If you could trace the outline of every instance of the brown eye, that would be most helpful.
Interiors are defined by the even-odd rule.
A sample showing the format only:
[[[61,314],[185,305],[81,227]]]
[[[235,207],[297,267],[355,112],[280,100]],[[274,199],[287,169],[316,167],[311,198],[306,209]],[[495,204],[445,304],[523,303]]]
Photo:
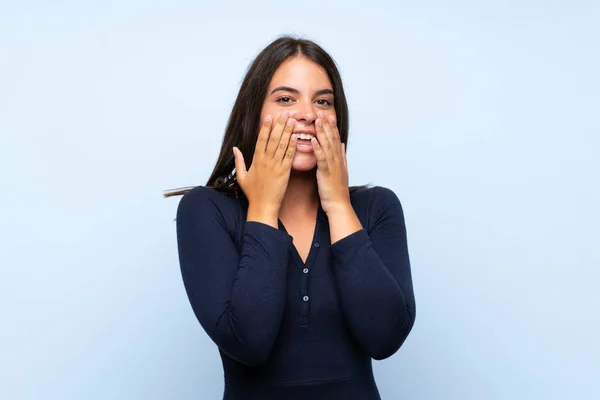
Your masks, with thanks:
[[[318,99],[317,102],[319,105],[324,106],[330,106],[331,104],[331,102],[327,99]]]
[[[287,103],[291,102],[292,99],[290,97],[286,96],[283,96],[279,98],[275,101],[283,103]]]

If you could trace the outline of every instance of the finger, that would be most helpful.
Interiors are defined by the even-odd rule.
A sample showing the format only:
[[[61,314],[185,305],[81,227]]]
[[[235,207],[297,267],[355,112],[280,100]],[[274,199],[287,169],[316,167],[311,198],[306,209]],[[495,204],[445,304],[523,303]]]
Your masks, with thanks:
[[[331,126],[331,120],[332,116],[324,117],[324,115],[321,111],[323,126],[324,130],[331,145],[331,155],[334,160],[339,160],[341,155],[340,151],[341,149],[339,135],[337,133],[335,128]]]
[[[339,130],[337,126],[337,121],[335,116],[330,116],[329,119],[329,125],[331,126],[332,132],[336,142],[340,145],[338,146],[339,152],[339,158],[342,159],[345,153],[345,147],[341,147],[346,145],[345,144],[341,142],[341,137],[339,133]]]
[[[323,120],[320,118],[315,121],[317,137],[319,146],[324,155],[325,159],[331,159],[333,162],[332,150],[332,146],[330,141],[324,129],[323,124]]]
[[[246,179],[247,172],[246,167],[243,155],[240,150],[236,147],[233,147],[235,167],[236,169],[236,174],[238,182],[244,183],[242,182]]]
[[[323,149],[318,140],[314,137],[313,138],[312,136],[311,141],[313,147],[313,151],[317,160],[317,168],[322,171],[326,171],[328,166],[327,158]]]
[[[265,151],[271,129],[272,119],[271,115],[267,115],[263,121],[258,137],[254,153],[254,159],[257,159],[257,157],[263,155]]]
[[[275,124],[275,125],[271,131],[267,145],[266,152],[267,157],[273,157],[279,145],[282,133],[289,115],[290,114],[286,111],[280,115]]]
[[[286,123],[277,149],[274,157],[278,160],[282,160],[286,154],[289,144],[295,122],[296,122],[294,118],[289,118]]]
[[[347,163],[346,148],[346,144],[344,143],[341,144],[342,150],[342,158],[344,165],[344,166],[347,171]]]
[[[282,165],[286,168],[291,168],[291,165],[296,152],[297,138],[299,137],[295,134],[292,134],[289,141],[285,154],[282,161]]]

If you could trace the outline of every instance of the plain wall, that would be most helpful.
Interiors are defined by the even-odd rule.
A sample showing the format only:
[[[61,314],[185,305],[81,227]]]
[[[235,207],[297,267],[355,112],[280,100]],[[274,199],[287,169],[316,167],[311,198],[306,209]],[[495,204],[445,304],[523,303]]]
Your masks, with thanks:
[[[193,315],[182,285],[177,256],[174,220],[178,199],[162,199],[163,189],[204,184],[215,163],[228,115],[248,64],[261,49],[280,34],[291,33],[318,41],[336,59],[343,77],[350,107],[349,163],[351,183],[383,185],[396,191],[405,209],[417,305],[417,322],[405,344],[392,358],[375,363],[376,378],[384,399],[600,399],[599,239],[600,57],[600,7],[598,1],[376,2],[207,2],[107,1],[94,5],[73,1],[9,1],[0,3],[0,243],[0,399],[219,399],[224,386],[219,354]]]

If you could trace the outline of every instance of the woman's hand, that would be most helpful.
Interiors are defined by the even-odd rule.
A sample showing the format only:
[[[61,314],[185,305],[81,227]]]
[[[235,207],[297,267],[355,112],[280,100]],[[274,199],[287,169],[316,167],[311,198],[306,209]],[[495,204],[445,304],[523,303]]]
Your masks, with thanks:
[[[285,112],[280,115],[271,130],[272,122],[271,115],[265,118],[259,133],[250,169],[247,170],[242,153],[237,147],[233,147],[237,179],[238,183],[248,200],[249,206],[247,220],[261,222],[278,228],[278,214],[289,180],[292,162],[296,149],[297,135],[292,134],[295,121],[292,117],[288,119],[289,114]]]
[[[311,139],[315,155],[317,159],[317,179],[319,195],[323,210],[328,214],[336,210],[350,206],[350,200],[348,182],[348,173],[346,156],[345,151],[345,144],[341,142],[339,132],[337,128],[335,117],[324,118],[323,112],[319,112],[319,118],[315,121],[317,137]]]
[[[337,128],[335,118],[331,116],[327,121],[321,111],[316,123],[318,141],[313,136],[311,140],[314,152],[317,158],[317,183],[321,205],[328,218],[330,227],[330,238],[332,244],[361,229],[362,225],[351,204],[348,183],[348,174],[345,144],[341,142],[339,132]]]

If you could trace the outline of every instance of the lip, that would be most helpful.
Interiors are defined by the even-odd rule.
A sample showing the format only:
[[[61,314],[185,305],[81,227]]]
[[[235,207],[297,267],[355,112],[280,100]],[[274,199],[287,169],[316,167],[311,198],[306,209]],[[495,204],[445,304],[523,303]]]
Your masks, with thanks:
[[[309,134],[316,137],[316,133],[314,131],[310,130],[296,130],[291,133],[295,134],[299,134],[303,133],[305,134]]]
[[[296,151],[300,153],[313,153],[314,151],[311,143],[310,142],[302,141],[298,141],[296,147]]]

